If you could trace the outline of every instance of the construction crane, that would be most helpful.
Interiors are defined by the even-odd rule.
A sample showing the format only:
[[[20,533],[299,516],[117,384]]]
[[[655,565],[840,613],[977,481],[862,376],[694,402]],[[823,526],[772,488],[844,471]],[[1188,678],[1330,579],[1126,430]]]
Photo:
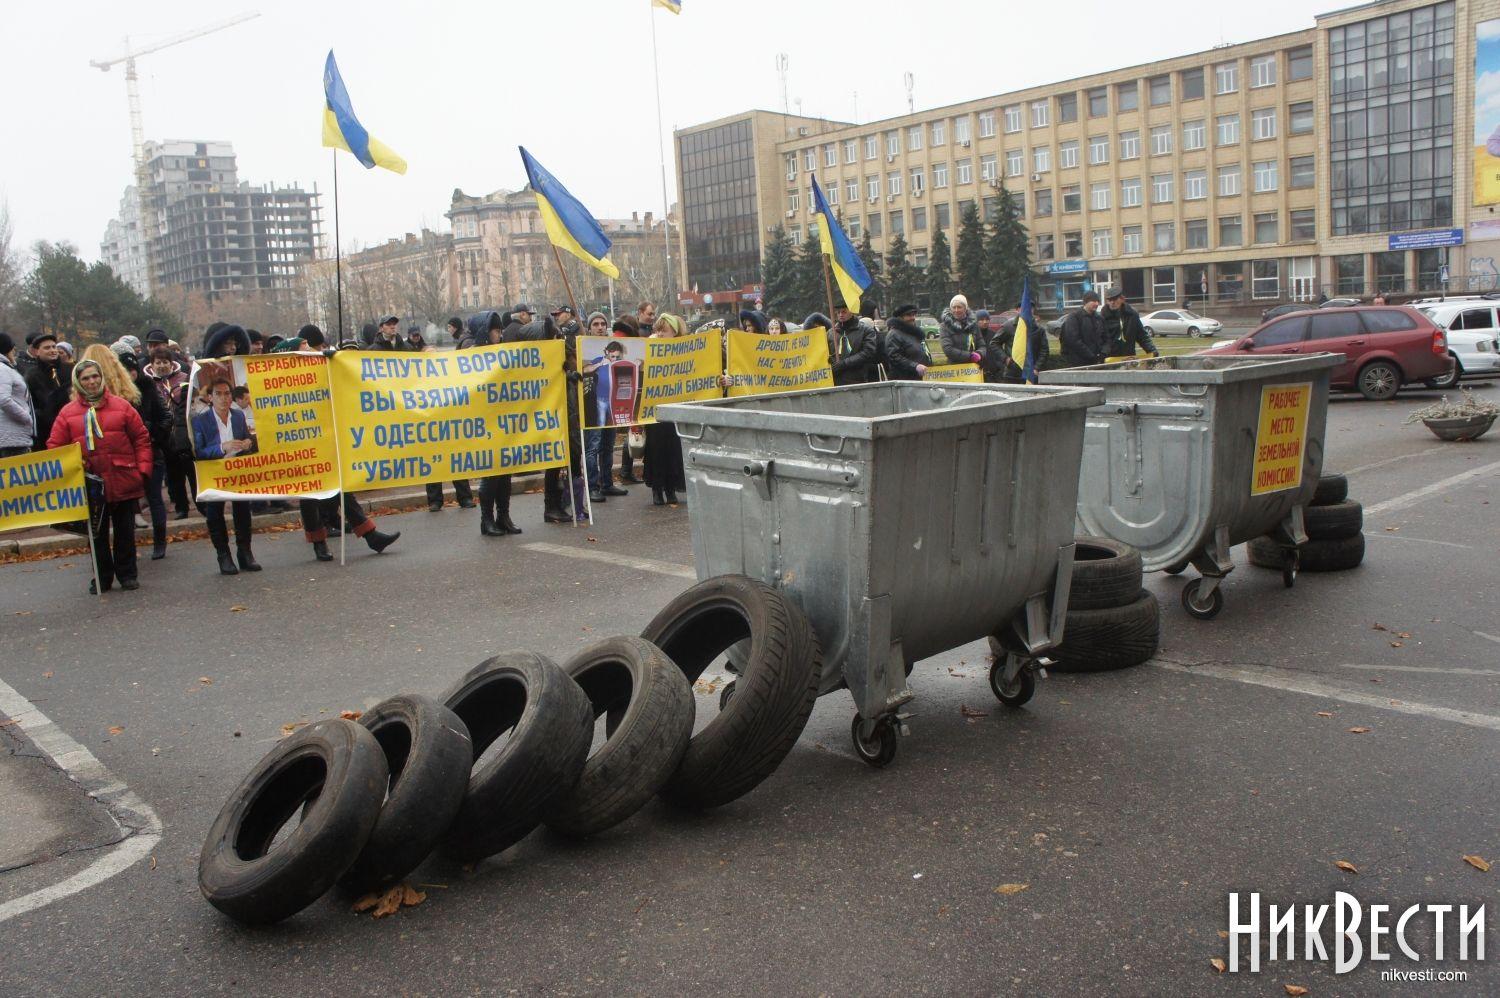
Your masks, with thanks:
[[[205,36],[258,17],[260,12],[252,11],[133,50],[128,37],[124,40],[125,52],[116,58],[90,61],[91,66],[106,72],[119,63],[124,63],[133,150],[135,179],[140,219],[142,245],[145,253],[145,266],[148,295],[156,292],[156,271],[152,250],[153,237],[158,233],[155,206],[148,194],[148,178],[144,146],[144,132],[136,62],[137,58]]]

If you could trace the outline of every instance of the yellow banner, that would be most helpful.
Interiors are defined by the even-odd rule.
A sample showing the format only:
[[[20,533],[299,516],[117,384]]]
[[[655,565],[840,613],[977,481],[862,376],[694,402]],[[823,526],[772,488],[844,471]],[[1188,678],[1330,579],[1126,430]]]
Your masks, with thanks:
[[[963,364],[941,365],[928,366],[923,377],[923,381],[958,383],[983,383],[983,373],[979,365],[971,363]]]
[[[1308,383],[1265,386],[1262,391],[1250,494],[1257,495],[1297,488],[1302,484],[1303,463],[1312,385]]]
[[[565,343],[556,340],[496,345],[449,353],[405,353],[341,351],[331,360],[332,382],[344,489],[352,492],[457,479],[526,472],[567,465],[569,450],[566,413]]]
[[[728,374],[733,381],[728,394],[735,397],[832,387],[833,383],[826,332],[818,328],[801,332],[775,335],[763,335],[736,330],[728,331]]]
[[[577,344],[583,372],[596,378],[595,407],[585,414],[585,428],[593,429],[627,425],[643,425],[656,422],[655,409],[660,405],[722,397],[720,381],[723,369],[722,332],[713,329],[704,334],[677,338],[632,338],[580,337]]]
[[[75,443],[64,447],[0,459],[0,532],[89,519],[81,445]]]
[[[339,486],[328,363],[324,355],[311,353],[283,353],[230,358],[226,361],[195,364],[190,385],[190,411],[199,499],[211,501],[272,496],[324,498],[337,494]],[[231,394],[227,419],[213,412],[214,381],[229,380]],[[219,426],[226,425],[233,442],[222,441]]]

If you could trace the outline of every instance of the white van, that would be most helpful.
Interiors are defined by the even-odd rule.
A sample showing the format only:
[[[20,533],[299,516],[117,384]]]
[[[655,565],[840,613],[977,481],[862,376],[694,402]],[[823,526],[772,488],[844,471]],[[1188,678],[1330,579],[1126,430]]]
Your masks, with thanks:
[[[1450,377],[1426,381],[1429,387],[1452,388],[1464,377],[1492,377],[1500,374],[1500,317],[1497,313],[1500,302],[1476,297],[1412,305],[1445,331],[1450,355],[1456,361]]]

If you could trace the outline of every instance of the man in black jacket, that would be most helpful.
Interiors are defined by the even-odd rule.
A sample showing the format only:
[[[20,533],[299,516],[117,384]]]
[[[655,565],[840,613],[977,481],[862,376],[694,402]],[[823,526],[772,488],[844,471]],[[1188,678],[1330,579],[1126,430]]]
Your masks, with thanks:
[[[869,383],[878,379],[876,365],[878,344],[875,327],[853,313],[841,303],[835,308],[834,327],[829,332],[831,365],[835,386]]]
[[[55,334],[42,332],[28,338],[33,361],[24,378],[36,411],[34,450],[43,450],[57,416],[70,399],[72,366],[60,355]]]
[[[1111,287],[1104,293],[1105,305],[1100,311],[1106,338],[1108,357],[1134,357],[1137,344],[1147,353],[1154,357],[1160,356],[1150,332],[1145,329],[1137,311],[1126,301],[1123,290],[1117,287]]]
[[[405,352],[414,349],[399,334],[399,318],[394,315],[387,315],[380,320],[376,335],[371,345],[371,349],[382,351]]]
[[[1065,366],[1072,367],[1102,364],[1106,358],[1106,343],[1102,321],[1097,314],[1100,302],[1099,295],[1092,291],[1084,293],[1081,306],[1067,315],[1062,324],[1060,335],[1062,358]]]
[[[918,312],[916,305],[906,304],[896,309],[887,325],[885,346],[887,375],[892,380],[920,381],[932,362],[922,329],[912,321]]]

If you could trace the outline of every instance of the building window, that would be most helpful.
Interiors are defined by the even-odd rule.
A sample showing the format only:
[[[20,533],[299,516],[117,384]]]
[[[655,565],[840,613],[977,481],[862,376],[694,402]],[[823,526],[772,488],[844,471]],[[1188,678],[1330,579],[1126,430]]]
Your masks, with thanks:
[[[1093,136],[1089,138],[1089,165],[1099,165],[1109,163],[1109,137],[1105,136]]]
[[[1250,63],[1250,85],[1252,89],[1275,85],[1277,81],[1277,58],[1275,54],[1252,59]]]
[[[794,180],[798,174],[797,161],[797,155],[795,153],[786,155],[786,180]]]
[[[1102,86],[1091,89],[1087,92],[1087,96],[1089,117],[1105,117],[1109,114],[1108,88]]]
[[[856,240],[860,238],[862,234],[862,224],[860,216],[856,215],[851,217],[847,220],[848,234],[851,238]]]
[[[996,124],[995,113],[992,111],[983,112],[978,115],[978,133],[980,138],[988,138],[993,137],[996,133]]]
[[[1204,98],[1205,91],[1204,71],[1201,67],[1197,69],[1180,71],[1179,78],[1181,93],[1181,100],[1186,101]]]
[[[1290,229],[1290,239],[1295,242],[1316,239],[1315,210],[1311,209],[1294,210],[1289,213]]]
[[[829,205],[833,205],[839,203],[839,188],[837,182],[830,184],[826,192],[826,199]]]
[[[923,143],[924,126],[920,125],[908,127],[907,134],[907,145],[908,151],[918,151],[922,149]]]
[[[1116,84],[1116,108],[1117,112],[1135,111],[1139,108],[1139,81]]]
[[[1256,109],[1252,111],[1252,133],[1254,141],[1274,139],[1276,135],[1276,108],[1268,108]]]
[[[887,174],[888,195],[895,196],[899,196],[902,191],[902,176],[900,172],[891,172]]]
[[[1305,46],[1287,51],[1288,67],[1288,81],[1296,81],[1310,79],[1313,74],[1313,50],[1311,46]],[[1374,43],[1372,38],[1370,47],[1374,48]]]
[[[993,154],[987,154],[980,157],[981,179],[987,181],[994,180],[998,178],[997,167],[997,157]]]
[[[859,198],[859,181],[853,177],[845,181],[845,200],[851,204],[857,202]]]
[[[966,116],[953,119],[955,141],[964,146],[970,142],[970,125],[968,117]]]
[[[883,232],[883,220],[880,212],[871,213],[866,216],[866,228],[868,235],[874,238],[881,237]]]
[[[1172,151],[1173,130],[1171,125],[1160,125],[1152,127],[1150,134],[1152,152],[1152,156],[1169,155]]]
[[[913,261],[915,266],[920,270],[927,267],[929,260],[928,251],[925,249],[917,249],[913,255]]]
[[[969,158],[957,161],[956,178],[957,185],[966,185],[972,183],[972,162]]]
[[[1257,260],[1252,262],[1252,297],[1259,300],[1274,299],[1280,297],[1279,279],[1279,260]]]
[[[1234,216],[1223,216],[1218,219],[1218,226],[1219,232],[1218,245],[1222,248],[1243,246],[1243,235],[1242,216]]]
[[[885,141],[887,157],[892,157],[900,154],[900,134],[896,131],[890,131],[885,134]]]
[[[800,192],[795,190],[787,192],[786,199],[789,212],[795,213],[800,211]]]
[[[1023,113],[1020,105],[1011,105],[1004,108],[1004,129],[1007,134],[1013,134],[1021,131],[1023,126]]]
[[[1185,222],[1185,250],[1208,249],[1208,219],[1193,219]]]
[[[934,164],[932,168],[933,174],[933,188],[944,189],[948,188],[948,164],[946,162]]]
[[[1334,264],[1337,293],[1343,295],[1362,295],[1365,290],[1365,259],[1363,254],[1355,254],[1334,257]]]
[[[1218,146],[1237,144],[1240,139],[1240,120],[1238,114],[1219,115],[1216,119],[1216,138]]]
[[[1081,187],[1077,185],[1070,185],[1062,188],[1062,197],[1063,213],[1068,214],[1081,212]]]
[[[1171,173],[1152,175],[1152,204],[1165,204],[1173,202],[1173,177]]]
[[[880,194],[880,180],[878,176],[871,175],[866,177],[866,187],[867,197],[872,200],[878,198]]]
[[[1207,170],[1192,170],[1185,172],[1183,182],[1184,200],[1198,200],[1207,198]]]
[[[1206,125],[1203,118],[1183,123],[1183,150],[1198,150],[1206,147]]]
[[[801,245],[803,241],[803,230],[801,225],[794,225],[789,231],[790,241],[795,245]]]
[[[1031,124],[1034,128],[1047,126],[1050,122],[1050,106],[1048,100],[1032,101],[1031,108]]]
[[[878,156],[878,137],[874,135],[869,135],[864,138],[864,156],[866,160],[875,160]]]
[[[936,205],[934,217],[935,227],[939,230],[947,230],[951,225],[951,205],[945,202]]]
[[[1083,257],[1083,241],[1081,231],[1063,233],[1063,248],[1064,258],[1075,259]]]
[[[1142,203],[1142,180],[1138,178],[1122,179],[1120,184],[1121,190],[1120,204],[1122,208],[1139,207]]]
[[[1036,238],[1036,253],[1038,261],[1049,261],[1055,259],[1055,240],[1052,234],[1038,234]]]
[[[1058,122],[1063,123],[1077,122],[1078,118],[1078,99],[1076,91],[1057,96]]]
[[[934,147],[942,146],[946,144],[946,121],[936,121],[931,124],[931,140],[930,145]]]
[[[1232,197],[1241,194],[1241,167],[1238,163],[1225,166],[1218,167],[1218,175],[1217,192],[1219,197]]]
[[[1177,289],[1175,267],[1158,267],[1152,269],[1153,303],[1171,305],[1177,301]]]
[[[1142,237],[1142,228],[1138,225],[1131,225],[1122,227],[1122,254],[1139,254],[1143,252]]]
[[[1059,169],[1077,168],[1078,163],[1079,144],[1077,140],[1060,143],[1058,150],[1059,154]]]
[[[1017,177],[1022,174],[1024,167],[1024,153],[1020,150],[1008,150],[1006,153],[1006,172],[1008,176]]]
[[[1218,64],[1215,68],[1216,94],[1221,95],[1230,94],[1238,91],[1238,64],[1234,62]]]
[[[1167,73],[1151,78],[1148,83],[1151,106],[1164,106],[1171,103],[1172,97],[1171,77]]]
[[[1120,133],[1120,158],[1125,161],[1140,158],[1140,131],[1133,130]]]
[[[1253,221],[1254,227],[1254,243],[1259,244],[1273,244],[1279,242],[1279,233],[1278,216],[1276,212],[1255,213]]]
[[[1039,189],[1033,192],[1035,207],[1033,217],[1044,217],[1051,216],[1053,212],[1053,192],[1049,189]]]
[[[1312,102],[1300,102],[1289,106],[1289,134],[1295,135],[1312,133],[1314,127],[1314,108]]]
[[[1277,169],[1276,160],[1256,162],[1252,164],[1253,176],[1253,189],[1255,193],[1260,193],[1276,191],[1278,186]]]
[[[914,207],[912,210],[912,231],[917,232],[926,231],[927,227],[927,212],[925,207]]]
[[[1091,210],[1098,211],[1108,210],[1110,206],[1110,185],[1106,182],[1090,184],[1090,204]]]
[[[1033,170],[1037,173],[1044,173],[1050,171],[1050,147],[1043,146],[1033,149]]]
[[[857,162],[857,140],[853,139],[846,139],[843,143],[844,164],[853,164]]]
[[[925,180],[924,169],[921,167],[915,167],[910,170],[909,184],[911,192],[922,192],[925,188]]]
[[[1091,232],[1091,255],[1095,258],[1107,258],[1112,256],[1112,231],[1108,229],[1098,229]]]
[[[1303,156],[1301,157],[1291,157],[1289,164],[1289,185],[1291,189],[1312,188],[1315,184],[1315,161],[1313,156]]]
[[[813,148],[809,148],[804,151],[804,167],[805,171],[810,173],[816,171],[816,150]]]

